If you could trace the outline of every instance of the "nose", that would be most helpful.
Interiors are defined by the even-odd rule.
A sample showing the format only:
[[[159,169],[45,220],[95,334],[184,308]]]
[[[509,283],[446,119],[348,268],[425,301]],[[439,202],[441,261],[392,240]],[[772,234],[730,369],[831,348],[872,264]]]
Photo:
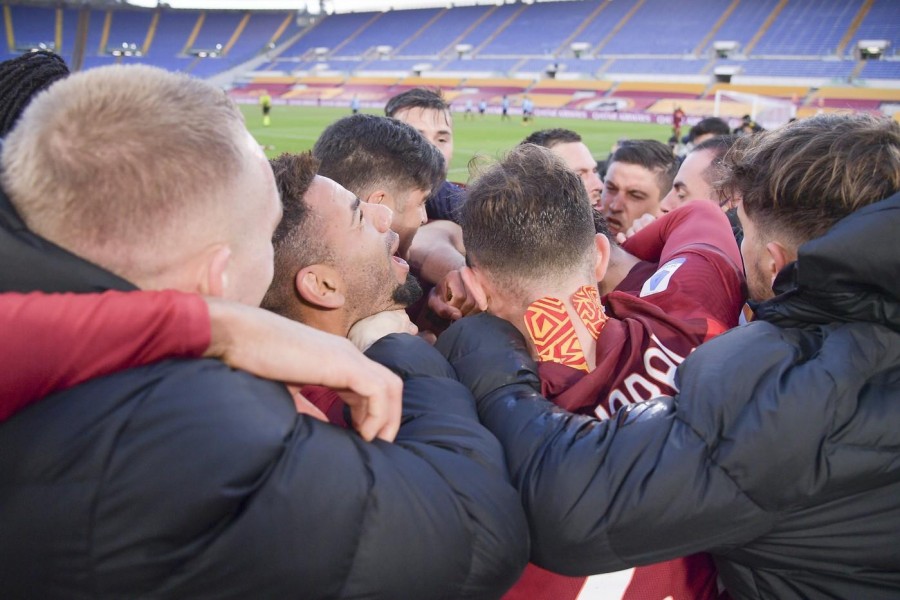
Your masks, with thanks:
[[[660,209],[663,214],[667,213],[675,209],[678,205],[676,194],[673,188],[662,200],[660,203]]]
[[[381,204],[367,203],[361,203],[361,209],[365,218],[381,233],[388,231],[392,222],[392,218],[393,214],[390,208]]]
[[[420,216],[419,214],[420,220],[420,225],[422,225],[426,224],[428,220],[427,211],[425,205],[423,204],[420,208]]]
[[[618,198],[616,194],[603,189],[601,199],[601,204],[604,211],[611,212],[618,212]]]

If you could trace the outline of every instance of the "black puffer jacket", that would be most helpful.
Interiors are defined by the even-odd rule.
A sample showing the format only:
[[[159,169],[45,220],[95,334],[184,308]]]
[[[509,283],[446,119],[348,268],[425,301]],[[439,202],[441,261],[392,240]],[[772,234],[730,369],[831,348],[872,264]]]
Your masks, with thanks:
[[[776,288],[780,295],[759,308],[760,321],[729,332],[701,346],[679,368],[679,395],[632,406],[605,423],[557,410],[537,395],[535,369],[516,330],[489,315],[460,321],[445,333],[438,345],[479,400],[479,416],[505,447],[510,470],[530,518],[534,563],[570,575],[610,571],[703,551],[713,552],[726,585],[735,599],[900,598],[900,237],[900,194],[844,218],[826,235],[801,247],[799,260],[779,275]]]
[[[477,422],[474,400],[438,352],[417,337],[394,334],[375,344],[369,353],[404,376],[404,419],[396,443],[367,443],[351,432],[297,414],[284,386],[235,371],[215,360],[169,361],[101,378],[46,398],[0,425],[0,596],[4,598],[496,598],[517,579],[528,557],[527,525],[516,492],[510,484],[499,443]],[[13,227],[0,228],[3,264],[16,265],[0,274],[7,287],[60,289],[60,278],[41,275],[38,263],[64,261],[60,274],[79,290],[130,287],[105,272],[32,239],[24,245]]]

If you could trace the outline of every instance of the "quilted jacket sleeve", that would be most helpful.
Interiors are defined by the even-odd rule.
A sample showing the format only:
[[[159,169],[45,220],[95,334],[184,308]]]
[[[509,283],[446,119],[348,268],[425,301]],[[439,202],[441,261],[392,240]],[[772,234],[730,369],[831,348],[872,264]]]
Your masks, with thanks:
[[[505,449],[510,473],[525,506],[532,537],[532,561],[541,566],[568,575],[584,575],[657,562],[753,538],[769,528],[772,521],[735,484],[727,473],[710,461],[708,442],[680,418],[677,400],[666,397],[629,407],[607,422],[568,413],[550,404],[536,392],[537,373],[521,335],[509,324],[488,314],[457,321],[439,340],[438,347],[456,369],[461,381],[473,390],[482,422],[496,435]]]
[[[438,352],[418,337],[393,335],[375,344],[369,353],[404,376],[403,421],[395,443],[365,442],[352,432],[295,413],[284,387],[237,372],[223,379],[221,363],[206,360],[210,376],[172,379],[157,387],[121,429],[143,428],[120,434],[97,511],[98,580],[110,596],[204,597],[218,589],[216,597],[325,598],[498,598],[518,577],[528,558],[527,526],[521,505],[507,475],[501,446],[478,422],[473,398]],[[181,541],[171,550],[148,562],[146,534],[166,531]],[[152,486],[140,486],[134,479],[152,473]],[[164,433],[174,421],[179,431]],[[160,548],[172,540],[162,534]]]

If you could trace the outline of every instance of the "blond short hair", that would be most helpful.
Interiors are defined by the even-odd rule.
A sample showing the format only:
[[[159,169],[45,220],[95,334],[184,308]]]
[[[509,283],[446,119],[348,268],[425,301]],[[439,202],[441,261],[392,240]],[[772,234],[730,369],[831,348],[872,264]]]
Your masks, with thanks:
[[[164,269],[175,257],[180,234],[217,217],[216,200],[240,173],[245,132],[240,112],[221,90],[199,80],[146,66],[111,66],[74,74],[38,96],[29,106],[5,142],[2,154],[2,183],[26,224],[36,233],[123,276]]]

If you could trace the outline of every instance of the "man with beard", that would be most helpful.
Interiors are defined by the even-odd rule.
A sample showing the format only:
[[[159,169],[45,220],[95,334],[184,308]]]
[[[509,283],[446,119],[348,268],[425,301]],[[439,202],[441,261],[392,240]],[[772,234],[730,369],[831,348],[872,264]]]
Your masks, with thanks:
[[[274,234],[275,270],[272,283],[262,303],[262,307],[317,329],[343,337],[348,337],[364,350],[378,338],[385,319],[401,325],[391,327],[390,331],[417,332],[402,310],[421,297],[421,288],[405,262],[395,255],[400,243],[400,236],[390,229],[393,214],[386,206],[364,201],[332,180],[316,174],[320,163],[309,153],[299,154],[284,154],[271,162],[283,205],[283,217]],[[343,405],[336,393],[325,388],[306,386],[301,392],[337,424],[346,425],[343,415]],[[387,311],[393,315],[383,315],[371,326],[372,320],[360,321]]]
[[[658,220],[640,236],[644,249],[663,259],[658,269],[640,287],[639,295],[613,291],[600,300],[596,283],[606,279],[611,247],[608,232],[599,233],[583,182],[553,151],[523,143],[471,184],[469,198],[461,214],[469,265],[464,272],[488,313],[504,318],[524,335],[532,355],[540,360],[538,371],[542,393],[555,404],[572,412],[614,419],[631,404],[676,391],[674,376],[677,366],[700,344],[736,324],[744,290],[738,250],[731,238],[726,217],[709,203],[695,203]],[[573,600],[588,597],[592,590],[603,588],[613,597],[627,599],[652,597],[696,600],[715,598],[715,572],[707,555],[646,566],[608,578],[565,578],[531,566],[504,600]],[[731,244],[721,250],[692,236],[685,221],[716,234]],[[483,371],[493,374],[499,363],[486,362]],[[483,339],[485,346],[492,346],[494,339]]]
[[[368,352],[403,377],[403,417],[394,443],[362,441],[358,436],[298,413],[286,388],[209,359],[171,360],[91,379],[33,404],[0,425],[0,549],[4,598],[109,595],[119,597],[284,597],[300,593],[306,598],[497,597],[519,573],[528,549],[524,518],[515,492],[507,485],[502,450],[476,420],[473,399],[430,345],[407,334],[380,339]],[[274,275],[272,238],[283,212],[272,168],[247,130],[237,107],[212,85],[150,67],[133,65],[91,69],[59,81],[30,104],[2,148],[3,186],[11,199],[3,221],[21,217],[3,247],[2,289],[22,291],[176,290],[214,296],[256,307],[265,295]]]
[[[756,320],[705,343],[684,360],[674,378],[678,393],[633,405],[606,421],[564,413],[537,394],[538,372],[522,335],[511,325],[488,314],[462,320],[443,335],[437,344],[478,398],[479,417],[504,445],[511,474],[530,515],[533,561],[546,568],[571,575],[605,572],[700,551],[712,554],[728,593],[735,599],[896,598],[900,592],[900,503],[900,462],[896,459],[900,440],[900,286],[896,230],[900,223],[900,126],[892,120],[863,115],[821,115],[741,140],[727,156],[723,189],[736,199],[745,236],[741,247],[751,298],[757,301]]]
[[[325,129],[314,146],[312,154],[319,162],[319,174],[336,182],[367,203],[383,205],[393,212],[392,228],[399,236],[398,256],[408,260],[409,248],[420,226],[427,221],[425,202],[443,182],[446,168],[444,159],[440,151],[411,126],[394,119],[373,115],[359,114],[340,119]]]

